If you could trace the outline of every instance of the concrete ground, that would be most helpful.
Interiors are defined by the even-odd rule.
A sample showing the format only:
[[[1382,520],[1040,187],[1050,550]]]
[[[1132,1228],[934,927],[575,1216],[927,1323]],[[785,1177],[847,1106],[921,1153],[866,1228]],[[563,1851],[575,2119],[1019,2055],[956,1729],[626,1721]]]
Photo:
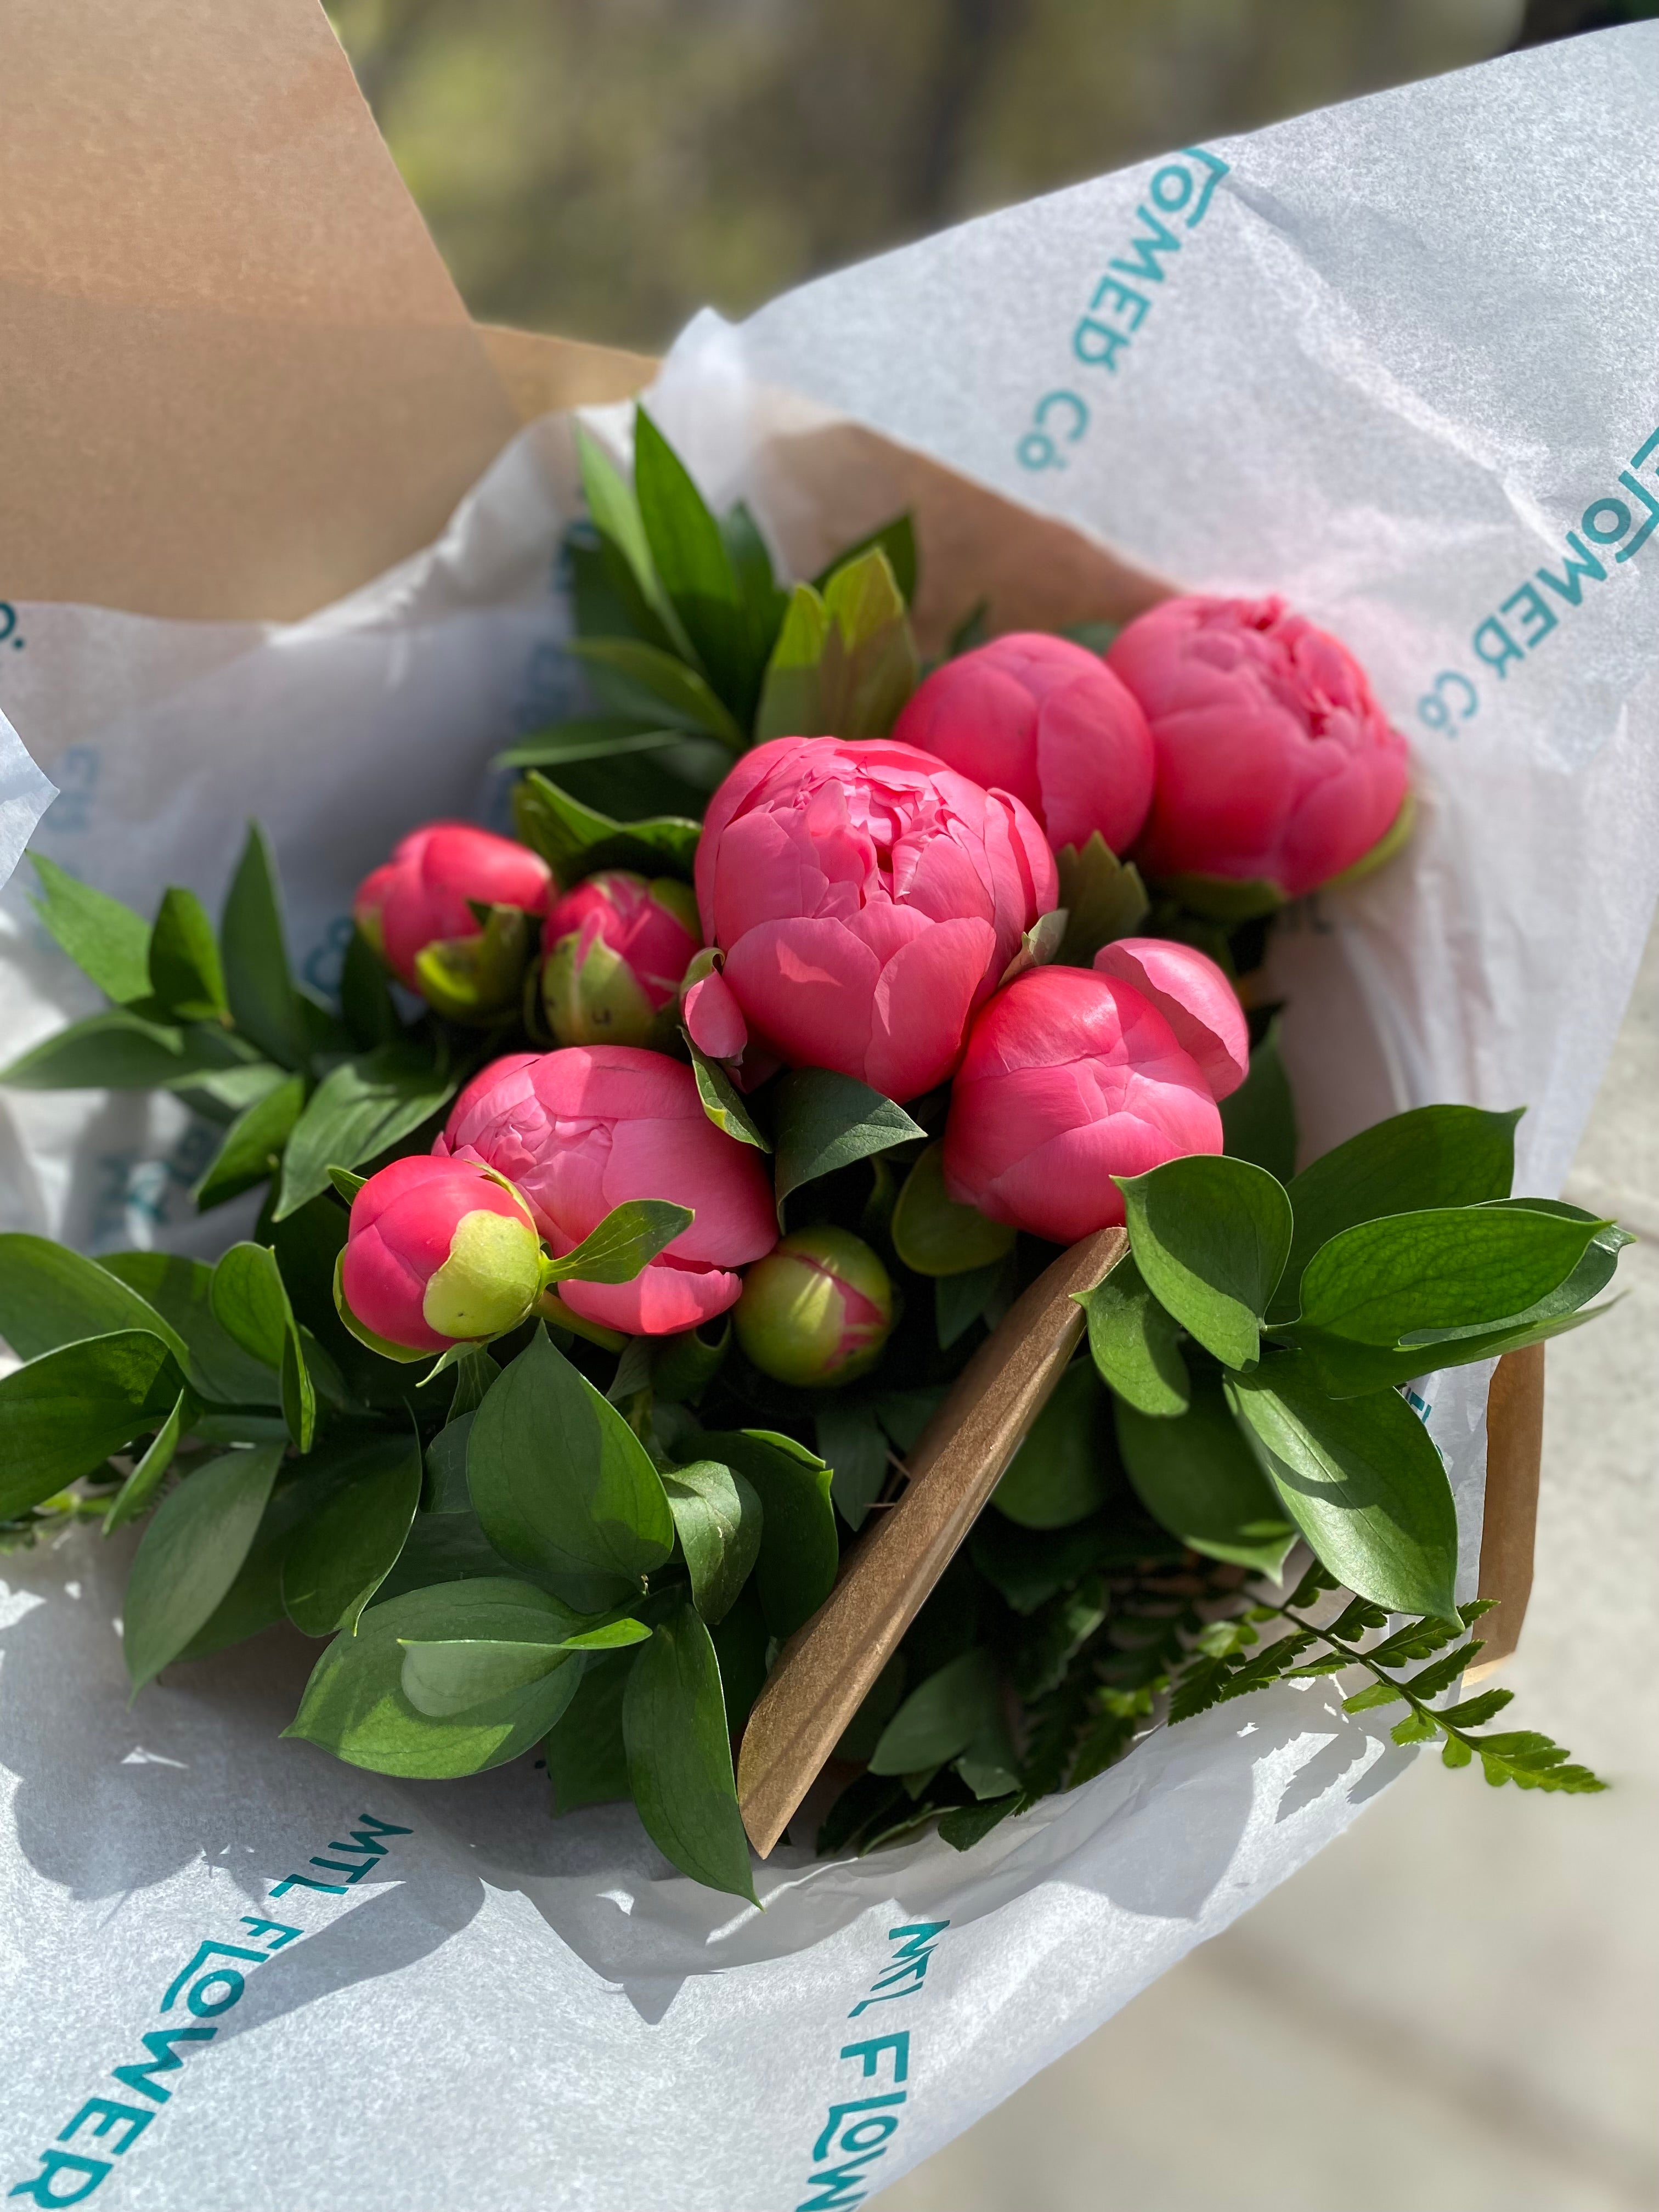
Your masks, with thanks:
[[[1659,2203],[1659,1678],[1650,1635],[1659,1606],[1659,933],[1656,934],[1566,1195],[1612,1213],[1644,1237],[1621,1263],[1625,1302],[1607,1318],[1552,1346],[1536,1577],[1522,1649],[1503,1678],[1517,1693],[1515,1724],[1542,1727],[1617,1785],[1593,1799],[1522,1796],[1425,1759],[1298,1876],[879,2200],[884,2212],[1643,2212]]]

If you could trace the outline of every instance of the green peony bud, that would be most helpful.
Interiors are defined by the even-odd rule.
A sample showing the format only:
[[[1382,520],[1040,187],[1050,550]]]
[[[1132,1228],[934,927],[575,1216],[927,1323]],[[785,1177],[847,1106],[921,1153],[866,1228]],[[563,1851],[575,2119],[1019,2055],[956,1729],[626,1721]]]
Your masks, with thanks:
[[[885,1268],[872,1248],[852,1232],[831,1226],[793,1232],[748,1271],[734,1316],[738,1342],[755,1366],[776,1380],[802,1388],[836,1388],[865,1373],[877,1364],[894,1324],[892,1287]]]

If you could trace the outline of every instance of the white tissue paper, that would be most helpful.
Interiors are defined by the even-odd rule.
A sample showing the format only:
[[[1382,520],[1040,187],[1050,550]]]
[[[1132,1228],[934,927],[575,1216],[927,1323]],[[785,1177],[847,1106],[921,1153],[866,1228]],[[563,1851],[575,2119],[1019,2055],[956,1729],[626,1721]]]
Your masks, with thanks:
[[[781,544],[811,535],[787,504],[790,440],[848,417],[1106,544],[1131,568],[1192,588],[1281,592],[1355,647],[1415,751],[1422,824],[1407,857],[1354,891],[1304,902],[1279,934],[1290,1054],[1313,1149],[1413,1103],[1522,1103],[1520,1188],[1554,1191],[1573,1152],[1631,984],[1659,881],[1659,25],[1580,40],[1158,161],[967,227],[790,295],[737,329],[702,316],[673,349],[652,404],[713,495],[750,490]],[[23,2203],[222,2208],[817,2212],[872,2196],[1077,2041],[1335,1836],[1408,1760],[1322,1682],[1282,1688],[1148,1738],[1118,1767],[957,1855],[932,1837],[848,1863],[785,1845],[759,1873],[760,1913],[675,1875],[618,1807],[552,1822],[532,1763],[457,1784],[390,1782],[279,1737],[316,1648],[285,1633],[167,1674],[129,1710],[116,1631],[130,1542],[86,1537],[5,1561],[0,1700],[8,2081],[0,2179]],[[563,705],[565,611],[550,580],[574,491],[564,426],[526,432],[472,495],[439,545],[337,608],[291,628],[171,624],[75,606],[17,607],[0,700],[58,790],[35,848],[146,910],[169,880],[218,899],[252,812],[280,848],[297,964],[318,985],[334,978],[353,884],[416,820],[500,805],[489,755]],[[211,1251],[242,1224],[189,1210],[202,1133],[166,1101],[11,1093],[0,1111],[0,1217],[100,1250],[149,1241]],[[8,1056],[93,1003],[29,915],[20,880],[6,894],[0,1020]],[[1484,1376],[1423,1386],[1461,1500],[1468,1571],[1479,1543]],[[0,867],[51,796],[0,733]]]

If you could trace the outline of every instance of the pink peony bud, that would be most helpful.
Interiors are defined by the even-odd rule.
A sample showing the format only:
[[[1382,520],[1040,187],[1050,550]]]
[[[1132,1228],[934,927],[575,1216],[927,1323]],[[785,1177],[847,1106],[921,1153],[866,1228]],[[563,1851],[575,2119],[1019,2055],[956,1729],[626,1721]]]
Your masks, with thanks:
[[[415,1156],[397,1159],[367,1181],[354,1197],[337,1292],[358,1328],[391,1345],[417,1352],[441,1352],[454,1342],[485,1340],[518,1326],[530,1313],[543,1285],[542,1251],[529,1210],[520,1194],[476,1162]]]
[[[873,1249],[849,1231],[830,1226],[794,1232],[781,1240],[772,1253],[750,1270],[733,1317],[739,1346],[755,1365],[775,1379],[801,1388],[835,1389],[868,1371],[878,1359],[895,1324],[890,1278]]]
[[[610,1328],[650,1335],[678,1332],[714,1317],[735,1304],[742,1286],[738,1270],[770,1250],[778,1237],[772,1190],[758,1153],[723,1133],[706,1117],[690,1068],[659,1053],[603,1044],[505,1056],[488,1066],[460,1093],[435,1151],[486,1161],[521,1189],[554,1255],[568,1255],[617,1206],[631,1200],[659,1199],[692,1208],[696,1218],[635,1279],[622,1285],[562,1282],[558,1295],[575,1313]]]
[[[977,783],[1014,793],[1042,823],[1051,848],[1083,847],[1097,830],[1115,854],[1124,851],[1142,829],[1153,794],[1153,748],[1146,718],[1133,696],[1098,655],[1068,640],[1038,633],[1014,633],[947,661],[922,683],[898,717],[893,738],[937,757]]]
[[[1109,943],[1094,956],[1093,969],[1127,982],[1163,1014],[1181,1048],[1194,1060],[1217,1102],[1237,1089],[1249,1073],[1249,1025],[1235,990],[1217,963],[1194,947],[1161,938],[1125,938]]]
[[[686,968],[700,948],[695,896],[687,885],[668,878],[649,880],[629,871],[611,870],[595,874],[556,901],[544,923],[541,992],[549,1028],[561,1044],[612,1043],[643,1046],[650,1039],[659,1012],[676,999]]]
[[[705,936],[725,952],[723,976],[756,1043],[791,1066],[837,1069],[902,1102],[947,1078],[959,1061],[971,1015],[991,993],[1030,923],[1056,902],[1054,860],[1028,809],[1005,793],[988,792],[928,756],[893,742],[780,738],[746,753],[720,786],[708,807],[696,862],[696,890]]]
[[[1115,976],[1056,965],[1026,972],[998,994],[978,1015],[953,1089],[942,1155],[948,1194],[998,1220],[1063,1244],[1125,1219],[1123,1199],[1112,1177],[1139,1175],[1175,1157],[1222,1151],[1221,1116],[1200,1068],[1177,1041],[1167,1018],[1137,990]]]
[[[486,1018],[515,1003],[528,948],[528,932],[522,917],[543,915],[552,889],[552,875],[545,863],[527,847],[466,823],[442,821],[418,829],[399,842],[390,861],[371,872],[360,886],[353,907],[356,924],[397,977],[442,1012],[459,1020]],[[496,909],[487,926],[474,914],[475,904]]]
[[[1129,623],[1112,646],[1107,660],[1141,704],[1152,730],[1158,766],[1154,805],[1135,857],[1148,873],[1160,877],[1187,872],[1273,884],[1287,897],[1313,890],[1356,863],[1391,828],[1407,795],[1407,742],[1387,721],[1358,664],[1339,641],[1273,598],[1254,600],[1188,597],[1165,601]]]

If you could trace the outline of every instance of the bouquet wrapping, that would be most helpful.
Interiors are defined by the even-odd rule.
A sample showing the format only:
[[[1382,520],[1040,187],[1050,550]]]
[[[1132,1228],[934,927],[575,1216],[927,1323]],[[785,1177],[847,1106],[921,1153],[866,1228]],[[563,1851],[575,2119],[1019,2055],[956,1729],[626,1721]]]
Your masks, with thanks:
[[[1659,882],[1652,719],[1659,393],[1650,357],[1655,34],[1639,29],[1551,50],[1146,165],[808,287],[735,330],[703,317],[675,347],[650,405],[715,505],[746,499],[797,576],[903,507],[918,518],[924,649],[988,592],[1000,630],[1132,617],[1171,592],[1281,595],[1358,651],[1415,757],[1417,835],[1389,869],[1290,909],[1275,934],[1273,979],[1310,1153],[1409,1105],[1531,1103],[1518,1134],[1518,1188],[1559,1188],[1628,991]],[[597,1807],[552,1826],[531,1768],[420,1786],[350,1772],[308,1744],[280,1741],[311,1656],[266,1643],[179,1675],[129,1713],[112,1623],[125,1571],[118,1541],[8,1562],[5,1762],[16,1778],[0,1862],[21,1960],[8,2168],[39,2200],[301,2204],[324,2191],[363,2202],[834,2206],[860,2203],[1057,2055],[1336,1835],[1412,1756],[1318,1680],[1200,1714],[957,1856],[932,1834],[854,1861],[781,1847],[757,1874],[762,1914],[666,1868],[626,1807]],[[169,881],[220,897],[253,812],[281,854],[296,963],[319,988],[335,982],[354,890],[414,823],[489,812],[489,757],[570,705],[569,614],[548,578],[580,494],[568,422],[550,419],[504,453],[432,550],[325,614],[283,628],[165,625],[73,606],[22,605],[0,702],[61,793],[33,849],[147,911]],[[218,1249],[225,1218],[188,1220],[198,1133],[165,1096],[9,1093],[0,1148],[5,1224],[80,1243]],[[1458,1502],[1465,1596],[1480,1550],[1485,1373],[1465,1369],[1419,1385]],[[86,1010],[14,885],[1,1014],[14,1052]],[[1558,180],[1592,138],[1623,180],[1586,233]],[[544,1003],[579,1010],[604,927],[583,912]],[[82,2109],[135,2065],[172,2092],[125,2121]],[[1037,757],[1031,795],[1045,811],[1088,799]],[[15,753],[7,828],[43,801]],[[1294,892],[1297,856],[1260,845]],[[591,420],[623,452],[627,417]]]

